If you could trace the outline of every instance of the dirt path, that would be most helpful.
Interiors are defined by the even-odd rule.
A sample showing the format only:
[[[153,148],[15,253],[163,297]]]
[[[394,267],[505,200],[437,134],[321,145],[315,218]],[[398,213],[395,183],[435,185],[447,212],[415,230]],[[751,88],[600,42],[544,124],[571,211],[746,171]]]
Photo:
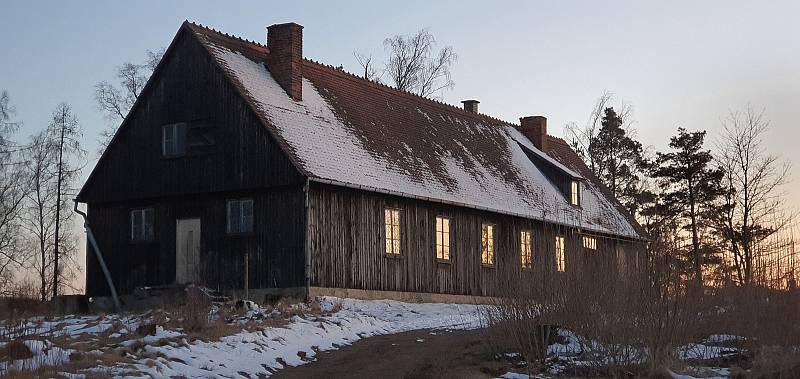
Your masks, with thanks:
[[[338,350],[319,353],[316,361],[300,366],[278,371],[272,378],[279,379],[304,378],[487,378],[500,375],[506,372],[504,365],[491,359],[491,354],[482,343],[480,330],[464,331],[420,330],[410,332],[366,338]]]

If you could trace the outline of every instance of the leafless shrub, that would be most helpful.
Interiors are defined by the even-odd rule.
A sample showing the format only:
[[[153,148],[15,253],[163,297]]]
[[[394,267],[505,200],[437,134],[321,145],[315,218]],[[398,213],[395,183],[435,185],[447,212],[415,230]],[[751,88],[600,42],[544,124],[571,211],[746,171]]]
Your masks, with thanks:
[[[484,316],[497,338],[488,337],[494,343],[524,355],[529,365],[529,375],[540,371],[548,358],[548,346],[555,344],[582,363],[572,368],[574,375],[602,375],[615,376],[638,375],[657,375],[675,361],[675,348],[696,338],[700,334],[697,314],[702,311],[703,304],[699,297],[687,290],[679,275],[670,270],[665,262],[654,259],[647,269],[621,271],[611,262],[589,265],[564,273],[538,272],[532,278],[507,289],[505,294]],[[660,259],[668,259],[669,254],[664,254]]]

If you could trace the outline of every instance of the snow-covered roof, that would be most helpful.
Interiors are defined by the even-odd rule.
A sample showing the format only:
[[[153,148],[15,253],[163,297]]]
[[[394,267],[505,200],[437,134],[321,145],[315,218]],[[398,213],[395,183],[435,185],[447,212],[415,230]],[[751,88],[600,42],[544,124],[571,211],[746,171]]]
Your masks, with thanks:
[[[302,101],[292,100],[274,79],[264,63],[265,57],[252,48],[242,49],[242,40],[226,43],[225,37],[212,30],[194,26],[192,30],[260,115],[301,171],[312,180],[373,191],[448,203],[578,227],[586,230],[641,239],[634,221],[592,180],[582,181],[582,207],[573,207],[559,190],[528,157],[523,149],[528,149],[573,178],[585,177],[548,154],[539,150],[511,124],[483,115],[472,114],[458,108],[376,84],[321,64],[305,60],[303,66]]]

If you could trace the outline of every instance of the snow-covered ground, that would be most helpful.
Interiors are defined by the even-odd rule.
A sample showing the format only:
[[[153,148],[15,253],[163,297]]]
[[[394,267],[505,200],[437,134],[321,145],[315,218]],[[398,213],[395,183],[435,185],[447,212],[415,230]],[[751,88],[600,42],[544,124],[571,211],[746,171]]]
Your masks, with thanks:
[[[0,361],[0,376],[11,370],[33,370],[46,366],[56,366],[62,377],[94,371],[115,376],[138,377],[266,377],[287,366],[297,366],[313,361],[319,352],[333,350],[367,337],[423,329],[473,329],[482,327],[482,306],[450,304],[416,304],[385,300],[370,301],[327,297],[318,299],[316,306],[300,304],[285,305],[281,308],[262,308],[255,304],[248,304],[225,323],[224,333],[206,338],[187,332],[168,319],[180,316],[155,312],[122,315],[70,316],[47,319],[39,317],[15,323],[0,324],[0,350],[13,341],[24,344],[30,352],[30,356],[10,361]],[[615,349],[595,341],[588,341],[567,330],[559,330],[559,342],[548,347],[548,372],[541,377],[556,376],[572,368],[597,367],[607,360],[609,350],[626,356],[620,358],[634,363],[646,359],[647,352],[640,349]],[[704,339],[678,347],[675,355],[690,366],[680,374],[671,372],[675,378],[710,377],[728,377],[731,371],[723,368],[704,367],[704,361],[734,356],[740,352],[734,346],[744,339],[731,335],[712,335]],[[510,372],[501,377],[519,379],[527,376]],[[521,357],[518,353],[508,352],[507,356]]]
[[[287,365],[296,366],[313,360],[317,352],[332,350],[370,336],[395,333],[419,329],[470,329],[481,327],[480,307],[473,305],[443,304],[414,304],[385,300],[368,301],[348,299],[323,298],[318,302],[322,311],[319,315],[300,311],[284,325],[249,328],[214,341],[190,340],[182,330],[170,330],[157,325],[153,333],[143,336],[132,332],[151,318],[151,314],[124,316],[97,316],[63,317],[52,320],[32,319],[20,325],[0,329],[0,335],[23,340],[34,353],[34,357],[0,363],[0,375],[11,369],[35,369],[42,365],[63,365],[69,361],[70,354],[82,348],[86,354],[98,356],[123,347],[139,346],[141,354],[128,353],[129,363],[91,369],[122,376],[140,376],[167,377],[171,376],[202,377],[267,376]],[[247,312],[247,320],[266,320],[272,310],[256,308]],[[88,349],[83,344],[99,341],[101,336],[113,343]],[[51,340],[59,339],[61,347],[53,346]]]

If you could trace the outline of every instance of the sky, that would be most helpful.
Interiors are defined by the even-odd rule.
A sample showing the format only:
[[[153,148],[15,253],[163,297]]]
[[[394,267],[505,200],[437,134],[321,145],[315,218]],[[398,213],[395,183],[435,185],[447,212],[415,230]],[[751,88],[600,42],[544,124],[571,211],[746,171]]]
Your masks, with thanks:
[[[190,1],[82,2],[4,0],[0,7],[0,90],[7,90],[23,127],[18,134],[21,141],[45,126],[58,102],[68,101],[80,119],[90,160],[84,178],[94,164],[98,132],[109,125],[95,105],[93,92],[96,82],[115,79],[115,68],[127,61],[142,62],[146,51],[168,46],[183,20],[195,21],[233,35],[265,43],[267,25],[293,21],[304,26],[304,56],[329,64],[342,66],[351,73],[360,71],[352,52],[372,54],[379,60],[385,55],[382,42],[387,37],[429,28],[440,45],[451,45],[459,57],[452,71],[455,87],[441,94],[443,101],[458,105],[465,99],[479,99],[481,112],[512,122],[529,115],[546,115],[550,134],[562,136],[566,122],[585,123],[597,98],[607,90],[634,107],[635,128],[642,143],[663,150],[679,125],[690,130],[707,130],[710,148],[721,130],[721,121],[728,113],[750,107],[764,111],[772,126],[765,142],[772,152],[795,164],[794,179],[800,175],[800,130],[795,126],[800,107],[800,1],[683,1],[661,2],[623,1],[442,1],[364,2],[242,1]],[[787,188],[791,205],[800,204],[800,190],[793,181]]]

